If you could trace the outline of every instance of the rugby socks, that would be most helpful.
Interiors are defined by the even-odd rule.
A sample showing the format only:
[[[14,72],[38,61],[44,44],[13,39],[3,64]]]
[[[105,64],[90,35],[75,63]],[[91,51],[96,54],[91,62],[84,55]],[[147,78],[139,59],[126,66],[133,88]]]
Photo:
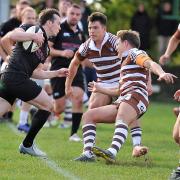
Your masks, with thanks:
[[[50,116],[51,112],[45,110],[41,110],[39,109],[34,115],[33,117],[31,126],[29,131],[23,142],[23,145],[26,147],[31,147],[33,143],[35,137],[39,131],[43,126],[48,118]]]
[[[27,111],[25,111],[21,110],[20,113],[20,118],[19,123],[20,125],[24,125],[28,123],[28,116],[29,112]]]
[[[64,121],[67,122],[71,122],[72,120],[72,102],[70,100],[66,99],[66,103],[64,113]]]
[[[82,116],[82,113],[73,113],[72,116],[72,123],[71,136],[76,133],[77,133],[77,132],[79,128]]]
[[[128,128],[127,124],[126,124],[121,120],[117,120],[115,124],[115,130],[112,143],[110,148],[107,150],[110,151],[115,157],[117,153],[121,147],[124,143],[127,137],[128,133]]]
[[[131,128],[130,131],[132,138],[132,140],[133,146],[137,146],[141,145],[141,143],[142,129],[139,127],[133,127],[135,128]]]
[[[89,157],[92,156],[92,153],[90,153],[94,144],[95,140],[96,132],[96,125],[94,124],[86,124],[82,126],[83,137],[83,141],[84,145],[83,152],[85,154]]]

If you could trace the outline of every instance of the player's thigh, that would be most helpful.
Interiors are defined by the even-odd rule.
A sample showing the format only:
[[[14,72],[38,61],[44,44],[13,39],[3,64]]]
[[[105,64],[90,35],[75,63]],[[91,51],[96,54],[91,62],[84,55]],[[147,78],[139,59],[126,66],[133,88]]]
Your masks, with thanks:
[[[52,111],[53,107],[53,99],[46,93],[44,89],[42,89],[39,95],[32,100],[31,100],[26,103],[29,103],[39,108],[40,109],[46,110],[48,111]]]
[[[86,112],[83,115],[83,124],[92,123],[96,124],[97,123],[114,123],[116,118],[117,113],[117,109],[116,105],[106,105],[108,106],[104,106],[96,108],[90,109]]]
[[[178,143],[179,145],[180,131],[180,114],[179,114],[175,123],[173,130],[173,137],[177,144]]]
[[[110,104],[112,100],[110,96],[100,93],[92,93],[90,97],[89,104],[89,109],[92,109],[98,107],[104,106]]]
[[[2,117],[5,113],[11,109],[11,104],[6,100],[0,97],[0,117]]]

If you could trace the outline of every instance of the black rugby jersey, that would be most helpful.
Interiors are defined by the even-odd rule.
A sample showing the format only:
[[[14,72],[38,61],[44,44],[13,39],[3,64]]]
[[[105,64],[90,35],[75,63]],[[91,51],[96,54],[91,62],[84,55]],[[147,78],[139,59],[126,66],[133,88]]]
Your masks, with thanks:
[[[0,37],[2,37],[8,33],[9,32],[13,30],[21,25],[21,21],[19,20],[15,17],[11,18],[7,21],[1,24],[0,27]]]
[[[22,45],[22,42],[17,42],[14,49],[9,61],[9,64],[6,70],[5,69],[5,73],[7,72],[11,72],[19,74],[22,74],[23,76],[28,78],[31,77],[33,72],[37,67],[40,63],[44,63],[49,54],[49,50],[47,38],[45,31],[41,26],[40,28],[42,29],[43,33],[45,39],[43,45],[36,51],[32,53],[25,50],[24,49]],[[32,26],[33,25],[29,25],[25,24],[20,26],[22,28],[26,31],[28,28]]]
[[[68,21],[64,21],[61,25],[61,29],[57,36],[53,38],[50,39],[50,41],[54,43],[54,45],[53,47],[58,50],[66,50],[68,49],[74,51],[74,53],[78,50],[79,46],[85,41],[85,37],[82,31],[77,26],[77,31],[75,32],[72,30],[67,22]],[[52,64],[51,69],[54,70],[58,69],[63,66],[64,67],[69,67],[70,61],[71,63],[72,58],[69,59],[64,57],[53,57],[52,62]]]

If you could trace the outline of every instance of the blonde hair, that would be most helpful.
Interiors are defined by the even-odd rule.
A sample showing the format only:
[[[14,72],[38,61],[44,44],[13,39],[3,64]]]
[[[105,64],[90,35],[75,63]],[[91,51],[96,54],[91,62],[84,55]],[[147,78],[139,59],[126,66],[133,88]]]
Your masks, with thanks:
[[[35,8],[34,10],[32,7],[28,7],[24,8],[20,14],[21,21],[22,19],[22,18],[26,12],[34,12],[36,14]]]
[[[131,30],[121,30],[117,32],[117,37],[121,39],[121,41],[125,41],[126,40],[134,47],[139,48],[140,46],[140,36],[138,32],[136,31],[134,31],[130,29]]]

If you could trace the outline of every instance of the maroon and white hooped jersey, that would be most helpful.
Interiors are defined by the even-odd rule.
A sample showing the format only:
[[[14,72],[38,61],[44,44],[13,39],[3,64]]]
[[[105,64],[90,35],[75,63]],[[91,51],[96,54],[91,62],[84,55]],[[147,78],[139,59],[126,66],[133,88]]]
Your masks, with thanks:
[[[93,40],[89,39],[84,43],[82,44],[76,54],[79,60],[83,61],[84,60],[87,58],[93,65],[96,70],[98,81],[105,83],[114,83],[119,81],[120,67],[121,62],[119,58],[118,59],[118,54],[116,48],[116,44],[117,38],[115,35],[106,32],[105,35],[105,36],[100,49],[97,48]]]

